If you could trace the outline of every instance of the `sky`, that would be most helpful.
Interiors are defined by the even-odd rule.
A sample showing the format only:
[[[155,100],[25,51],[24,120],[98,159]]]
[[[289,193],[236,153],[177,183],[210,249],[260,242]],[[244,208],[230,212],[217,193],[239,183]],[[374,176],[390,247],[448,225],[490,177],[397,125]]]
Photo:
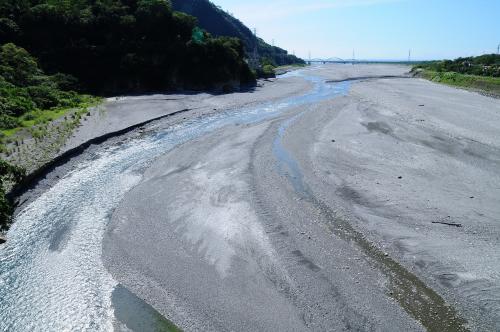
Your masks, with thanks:
[[[411,60],[451,59],[456,57],[495,53],[500,42],[500,0],[249,0],[213,0],[211,1],[231,13],[252,29],[256,27],[258,36],[271,43],[274,38],[275,44],[302,58],[308,58],[310,52],[312,58],[322,58],[339,57],[343,59],[351,59],[354,51],[355,59],[372,59],[407,60],[411,48]]]

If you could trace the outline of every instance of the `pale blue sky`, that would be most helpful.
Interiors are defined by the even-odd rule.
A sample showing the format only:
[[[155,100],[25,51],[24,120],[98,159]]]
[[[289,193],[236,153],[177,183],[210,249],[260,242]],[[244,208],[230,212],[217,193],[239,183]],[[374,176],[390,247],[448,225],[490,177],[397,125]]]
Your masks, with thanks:
[[[307,58],[309,50],[313,57],[327,57],[334,56],[351,59],[354,48],[357,58],[370,59],[406,59],[411,47],[413,60],[450,58],[496,52],[497,46],[500,42],[500,0],[263,0],[212,0],[217,4],[238,18],[251,28],[257,28],[258,35],[270,43],[275,38],[276,45],[295,52],[299,57]]]

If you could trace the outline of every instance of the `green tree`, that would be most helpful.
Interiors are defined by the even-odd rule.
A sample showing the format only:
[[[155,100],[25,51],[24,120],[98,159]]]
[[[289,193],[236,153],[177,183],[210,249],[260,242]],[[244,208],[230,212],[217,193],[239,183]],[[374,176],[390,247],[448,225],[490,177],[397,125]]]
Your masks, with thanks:
[[[57,73],[66,73],[79,79],[81,91],[107,95],[162,90],[179,86],[206,88],[220,82],[221,76],[233,81],[247,82],[253,80],[248,78],[249,69],[245,68],[245,53],[235,48],[235,44],[213,38],[207,33],[196,28],[197,21],[195,17],[182,13],[173,11],[169,0],[22,0],[18,2],[11,0],[4,0],[0,7],[0,16],[9,20],[0,25],[0,41],[13,42],[27,50],[37,58],[41,68],[50,75]],[[210,56],[216,58],[216,52],[229,62],[207,62],[203,57]],[[196,77],[187,66],[196,65],[196,70],[203,78]],[[193,40],[199,43],[199,47],[192,47]],[[235,50],[238,60],[226,54],[234,54]],[[193,30],[198,37],[193,39]]]
[[[8,82],[20,86],[27,86],[35,83],[41,74],[41,72],[35,59],[25,49],[18,47],[11,42],[0,47],[0,75]]]

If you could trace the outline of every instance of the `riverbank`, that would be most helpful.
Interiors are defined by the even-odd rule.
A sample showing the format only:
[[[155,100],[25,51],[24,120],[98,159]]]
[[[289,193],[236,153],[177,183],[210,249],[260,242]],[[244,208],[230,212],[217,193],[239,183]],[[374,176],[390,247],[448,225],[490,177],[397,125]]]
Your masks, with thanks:
[[[189,110],[192,116],[198,116],[230,108],[246,106],[250,104],[274,100],[298,93],[307,88],[307,84],[297,79],[290,79],[285,81],[277,79],[259,80],[255,88],[227,94],[215,94],[203,92],[190,92],[170,94],[158,94],[139,96],[121,96],[106,99],[100,110],[91,114],[81,126],[76,129],[60,151],[62,152],[71,149],[91,139],[130,127],[151,120],[184,110]]]
[[[17,208],[15,221],[8,233],[9,240],[0,250],[0,277],[5,281],[0,290],[0,329],[8,329],[13,326],[33,326],[40,322],[39,329],[61,330],[70,323],[76,330],[91,323],[96,330],[110,330],[109,324],[119,319],[123,304],[117,307],[111,294],[119,286],[102,265],[102,239],[111,215],[126,191],[130,190],[141,178],[141,174],[155,158],[173,147],[169,140],[158,134],[179,133],[179,129],[184,126],[188,129],[203,119],[223,119],[227,112],[236,112],[243,107],[304,93],[311,88],[310,84],[299,78],[290,77],[286,79],[268,81],[255,90],[228,95],[214,95],[198,96],[186,95],[186,99],[199,98],[204,100],[203,106],[150,124],[145,128],[137,128],[124,135],[112,138],[102,144],[90,146],[85,151],[70,158],[39,179],[37,186],[20,197],[21,205]],[[141,102],[141,110],[159,104],[156,97],[149,96],[142,98],[133,97],[127,100],[136,107],[116,108],[117,117],[110,120],[117,126],[121,125],[118,114],[137,112],[137,103]],[[192,131],[186,130],[180,139],[188,139]],[[73,312],[67,308],[73,308],[72,303],[79,308]],[[53,298],[61,299],[57,301],[45,301]],[[210,126],[206,127],[200,126],[204,130],[210,130]],[[17,292],[29,294],[28,298]],[[174,108],[165,112],[175,112]]]
[[[19,127],[6,130],[2,130],[2,144],[0,157],[12,164],[23,168],[29,173],[33,172],[44,164],[55,158],[60,152],[66,142],[75,130],[84,123],[91,114],[98,111],[102,100],[98,97],[84,96],[87,100],[83,102],[77,107],[35,111],[23,116],[30,120],[20,121]]]
[[[193,119],[232,109],[275,100],[302,93],[310,88],[310,84],[298,78],[290,77],[285,80],[279,79],[260,80],[255,88],[228,94],[219,94],[188,92],[173,94],[160,94],[140,96],[124,96],[108,98],[96,107],[86,110],[83,118],[74,118],[71,127],[64,127],[69,130],[52,132],[52,139],[45,144],[41,141],[26,141],[24,148],[19,150],[19,154],[11,157],[30,161],[27,175],[25,179],[10,196],[15,198],[24,205],[40,194],[40,188],[44,191],[48,188],[63,175],[65,171],[59,171],[65,163],[81,154],[91,145],[100,144],[114,137],[119,137],[133,131],[141,132],[141,127],[149,123],[168,117],[173,117],[173,123],[184,121],[188,118]],[[48,174],[53,176],[40,187],[39,182]],[[51,149],[42,149],[43,153],[35,149],[41,144],[47,145]],[[58,145],[51,144],[54,140]],[[17,211],[23,207],[19,206]]]
[[[295,70],[303,69],[307,67],[309,65],[303,64],[295,64],[293,65],[289,65],[281,66],[274,68],[275,74],[279,76]]]
[[[49,111],[44,111],[44,118],[40,120],[34,119],[20,127],[5,132],[6,147],[3,156],[6,160],[25,169],[30,174],[66,152],[94,139],[127,129],[136,125],[166,116],[183,110],[198,111],[216,111],[218,107],[228,107],[232,104],[255,102],[274,99],[272,95],[266,91],[280,85],[277,90],[281,90],[281,86],[275,79],[259,81],[256,87],[228,94],[215,94],[203,92],[190,92],[146,95],[142,96],[121,96],[104,99],[89,97],[89,101],[78,108]],[[299,87],[290,85],[283,88],[283,94],[294,93]],[[280,98],[279,92],[275,98]]]
[[[439,72],[423,69],[415,69],[411,71],[414,76],[426,79],[430,81],[464,89],[482,94],[491,97],[500,98],[500,77],[493,77],[473,75],[469,75],[452,72]]]

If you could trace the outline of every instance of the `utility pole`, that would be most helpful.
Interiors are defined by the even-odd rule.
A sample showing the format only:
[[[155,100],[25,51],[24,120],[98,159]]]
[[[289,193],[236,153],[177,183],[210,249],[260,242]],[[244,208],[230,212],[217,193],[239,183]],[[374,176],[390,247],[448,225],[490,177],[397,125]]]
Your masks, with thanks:
[[[409,49],[408,57],[408,61],[410,64],[411,60],[411,49]]]
[[[500,44],[498,44],[497,49],[497,55],[500,55]]]
[[[355,59],[355,51],[353,48],[352,57],[352,62],[353,66],[355,62],[356,57]]]
[[[254,39],[254,47],[252,57],[250,65],[251,68],[256,69],[260,67],[260,63],[258,51],[258,44],[257,29],[255,28],[253,29]]]

